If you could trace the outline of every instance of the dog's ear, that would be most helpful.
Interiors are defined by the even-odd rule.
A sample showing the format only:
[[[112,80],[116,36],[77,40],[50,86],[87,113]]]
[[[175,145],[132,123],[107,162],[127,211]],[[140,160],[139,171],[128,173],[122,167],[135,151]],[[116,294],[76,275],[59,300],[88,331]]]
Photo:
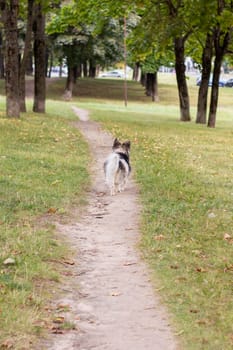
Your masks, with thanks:
[[[121,143],[120,142],[116,137],[115,140],[114,140],[112,148],[115,149],[119,147],[120,145],[121,147]]]
[[[125,141],[122,146],[127,150],[130,150],[131,142],[129,141]]]

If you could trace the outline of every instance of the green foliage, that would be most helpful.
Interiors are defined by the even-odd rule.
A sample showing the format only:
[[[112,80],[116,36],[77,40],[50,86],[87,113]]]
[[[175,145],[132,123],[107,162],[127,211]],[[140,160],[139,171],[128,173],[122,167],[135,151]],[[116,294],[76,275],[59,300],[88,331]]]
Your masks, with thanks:
[[[47,27],[47,32],[54,43],[54,46],[62,48],[64,56],[66,57],[67,61],[73,65],[90,60],[91,60],[97,64],[101,64],[102,66],[111,64],[122,59],[123,48],[122,33],[123,29],[119,20],[108,17],[101,17],[99,16],[96,22],[89,20],[83,16],[82,4],[75,5],[74,3],[70,3],[61,7],[60,12],[51,17]]]
[[[60,8],[59,12],[57,12],[50,16],[50,18],[46,28],[48,35],[57,34],[71,33],[75,34],[75,30],[77,33],[82,22],[80,20],[79,22],[79,17],[77,11],[77,7],[73,5],[75,4],[70,3],[72,4],[65,5]]]

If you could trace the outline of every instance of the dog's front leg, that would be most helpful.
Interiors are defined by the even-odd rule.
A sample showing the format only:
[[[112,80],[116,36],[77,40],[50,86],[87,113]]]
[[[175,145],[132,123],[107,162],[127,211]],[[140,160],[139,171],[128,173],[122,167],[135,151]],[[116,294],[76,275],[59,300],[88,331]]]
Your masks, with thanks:
[[[111,196],[114,196],[116,193],[115,189],[115,185],[113,183],[110,188],[110,192]]]

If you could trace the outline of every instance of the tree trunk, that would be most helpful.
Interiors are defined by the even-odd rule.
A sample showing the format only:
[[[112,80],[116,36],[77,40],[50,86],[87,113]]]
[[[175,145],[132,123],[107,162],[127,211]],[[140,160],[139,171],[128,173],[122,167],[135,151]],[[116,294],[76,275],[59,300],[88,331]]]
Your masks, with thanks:
[[[5,35],[6,42],[5,55],[5,68],[6,102],[6,112],[8,117],[20,118],[19,88],[19,59],[18,36],[18,31],[17,24],[19,8],[19,0],[10,0],[5,6],[3,15],[4,19]]]
[[[84,62],[83,63],[83,76],[86,77],[87,77],[88,73],[87,61],[86,61]]]
[[[3,43],[2,37],[2,33],[0,30],[0,79],[4,79],[5,75],[4,59]]]
[[[146,76],[145,81],[145,92],[146,96],[151,96],[151,78],[150,73],[146,73],[145,76]]]
[[[219,26],[215,31],[214,36],[215,54],[214,69],[213,76],[213,80],[211,92],[211,97],[209,113],[208,122],[208,127],[214,128],[216,123],[216,117],[218,101],[219,87],[219,80],[221,72],[221,67],[223,59],[229,45],[231,37],[229,32],[225,33],[224,38],[221,38],[221,30]]]
[[[61,61],[59,64],[59,77],[62,77],[63,73],[63,64]],[[51,54],[51,56],[52,56],[52,55]]]
[[[196,123],[205,124],[206,124],[207,104],[208,92],[208,88],[211,71],[211,66],[213,54],[213,35],[208,33],[207,34],[206,41],[202,56],[202,71],[201,82],[198,95],[198,103],[197,110]]]
[[[30,50],[28,54],[28,58],[26,66],[26,75],[31,76],[33,75],[33,55],[32,48],[30,45]]]
[[[91,78],[95,78],[96,76],[96,66],[92,60],[90,60],[89,63],[89,77]]]
[[[74,82],[75,84],[78,78],[81,78],[82,74],[82,67],[81,63],[77,64],[76,64],[74,68]]]
[[[70,101],[72,99],[73,91],[73,87],[75,78],[74,75],[74,69],[68,65],[68,74],[66,82],[66,86],[65,91],[63,96],[66,101]]]
[[[147,96],[151,96],[153,102],[157,102],[159,101],[158,92],[157,76],[157,72],[153,73],[147,73],[146,84],[146,94]]]
[[[138,81],[139,79],[139,77],[140,63],[138,62],[137,61],[134,67],[133,74],[133,79],[134,81]]]
[[[27,24],[25,40],[24,48],[23,57],[20,63],[19,87],[20,103],[20,111],[22,112],[26,112],[26,103],[25,99],[26,95],[25,90],[25,79],[26,69],[28,64],[28,60],[31,48],[32,31],[33,17],[33,6],[34,0],[28,0],[28,5]]]
[[[141,74],[140,81],[141,85],[145,87],[146,85],[146,74],[143,72],[141,72]]]
[[[216,123],[216,116],[218,100],[219,90],[219,79],[221,71],[221,65],[222,61],[219,60],[216,55],[215,60],[214,66],[213,79],[211,93],[211,97],[209,114],[208,123],[208,127],[210,127],[214,128]]]
[[[152,79],[151,84],[152,82],[152,100],[153,102],[157,102],[159,101],[158,90],[158,76],[156,71],[155,73],[153,73]]]
[[[42,11],[42,6],[39,1],[35,6],[35,17],[33,26],[34,36],[34,51],[35,67],[34,90],[34,100],[33,111],[39,113],[45,113],[46,84],[46,57],[45,34],[45,16]]]
[[[180,37],[174,39],[175,62],[176,75],[178,90],[179,95],[180,113],[180,120],[183,121],[190,121],[191,119],[190,114],[190,110],[189,97],[188,90],[185,73],[186,67],[185,68],[184,45],[185,39]]]

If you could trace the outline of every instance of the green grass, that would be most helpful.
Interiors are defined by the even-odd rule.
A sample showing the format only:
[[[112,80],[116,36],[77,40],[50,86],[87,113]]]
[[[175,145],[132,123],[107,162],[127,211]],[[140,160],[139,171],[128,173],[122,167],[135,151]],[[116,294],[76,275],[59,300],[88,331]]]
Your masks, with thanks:
[[[155,287],[160,290],[161,297],[169,310],[182,347],[189,350],[204,350],[233,349],[233,297],[232,292],[233,264],[232,259],[233,253],[232,200],[233,196],[232,161],[233,157],[232,148],[233,127],[232,112],[232,89],[221,89],[216,129],[212,130],[194,123],[179,123],[179,111],[177,105],[175,85],[170,84],[161,86],[160,103],[154,104],[144,96],[142,88],[137,85],[135,89],[140,91],[136,101],[131,96],[135,85],[130,82],[129,103],[126,109],[121,99],[104,101],[96,100],[89,92],[87,100],[81,95],[83,80],[76,91],[80,91],[79,106],[90,110],[93,119],[97,120],[116,137],[132,139],[132,162],[134,174],[139,186],[141,201],[143,205],[141,225],[142,235],[140,247],[147,262],[151,266]],[[197,94],[197,87],[190,83],[190,90],[193,120],[195,115],[195,102]],[[107,90],[115,94],[115,90],[111,88],[111,84],[122,84],[122,82],[111,82]],[[107,82],[99,83],[103,87]]]
[[[45,308],[49,295],[48,290],[52,291],[61,279],[59,264],[69,253],[66,244],[56,237],[52,220],[69,216],[73,206],[82,206],[85,202],[85,191],[89,183],[87,170],[88,150],[86,144],[75,127],[70,126],[74,116],[69,105],[62,103],[48,102],[48,115],[38,115],[31,113],[25,114],[18,120],[4,118],[4,112],[0,118],[0,221],[0,243],[1,247],[0,260],[0,348],[4,348],[10,338],[13,343],[14,349],[31,348],[34,337],[42,332],[46,321],[38,326],[38,320],[48,317]],[[8,258],[15,259],[15,264],[7,266],[3,262]],[[2,103],[1,110],[5,109]],[[59,263],[50,263],[55,260]]]

